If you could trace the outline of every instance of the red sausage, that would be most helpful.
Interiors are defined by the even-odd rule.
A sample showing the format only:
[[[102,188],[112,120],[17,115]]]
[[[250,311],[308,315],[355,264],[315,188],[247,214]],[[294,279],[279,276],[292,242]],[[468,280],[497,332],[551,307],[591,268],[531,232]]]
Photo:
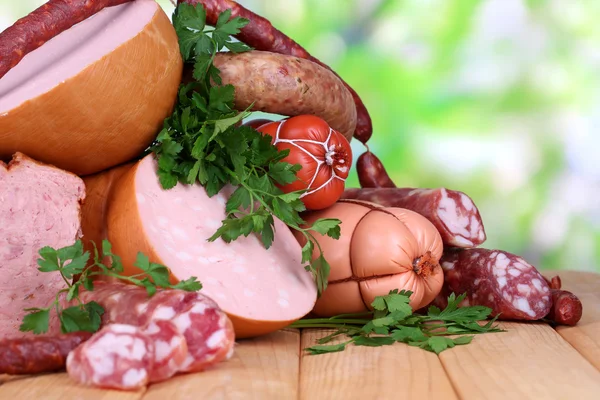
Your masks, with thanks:
[[[573,293],[561,289],[562,285],[560,277],[557,275],[550,279],[546,278],[546,280],[550,286],[553,303],[552,307],[546,318],[547,319],[557,324],[562,325],[574,326],[578,323],[582,316],[583,307],[581,301]]]
[[[21,375],[58,371],[64,368],[67,357],[69,353],[91,337],[93,333],[87,332],[77,332],[55,336],[30,337],[22,338],[11,338],[0,340],[0,374]]]
[[[550,310],[552,305],[550,290],[544,278],[535,268],[520,257],[503,251],[478,248],[445,250],[440,263],[444,272],[444,284],[440,293],[432,303],[441,308],[447,307],[447,298],[452,293],[459,295],[466,292],[466,297],[461,306],[479,305],[488,307],[492,309],[492,316],[499,315],[498,319],[507,320],[538,320],[546,316]]]
[[[250,11],[232,0],[178,0],[178,3],[197,4],[202,4],[206,10],[207,24],[215,26],[220,13],[228,9],[232,10],[232,17],[240,16],[250,21],[240,32],[236,37],[242,42],[257,50],[268,51],[293,56],[310,60],[330,70],[331,68],[309,54],[304,48],[277,29],[266,19]],[[372,123],[368,111],[357,93],[332,70],[344,84],[352,95],[356,107],[357,121],[354,137],[363,143],[367,142],[372,134]]]
[[[49,0],[48,2],[24,17],[18,20],[10,27],[0,33],[0,79],[12,68],[20,62],[25,55],[38,48],[46,42],[76,24],[95,14],[104,8],[125,3],[132,0]]]
[[[360,189],[346,189],[341,198],[346,199],[355,199],[372,202],[387,207],[395,207],[404,208],[419,213],[430,221],[439,232],[445,245],[449,247],[468,248],[478,246],[486,240],[486,234],[480,213],[472,200],[464,193],[443,188],[431,189],[399,188],[382,188]]]
[[[356,166],[359,182],[362,188],[396,188],[396,186],[387,173],[381,161],[372,152],[368,151],[359,156]]]

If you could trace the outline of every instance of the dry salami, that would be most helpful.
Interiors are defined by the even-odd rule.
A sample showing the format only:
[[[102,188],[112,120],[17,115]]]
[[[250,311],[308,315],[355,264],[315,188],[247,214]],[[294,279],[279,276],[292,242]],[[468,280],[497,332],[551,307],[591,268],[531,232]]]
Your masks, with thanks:
[[[202,4],[206,10],[207,23],[214,26],[217,21],[219,14],[226,10],[231,9],[233,17],[239,16],[248,19],[249,22],[236,37],[242,42],[258,50],[266,51],[293,56],[310,60],[330,70],[340,78],[331,68],[308,53],[304,48],[277,29],[266,19],[254,13],[232,0],[178,0],[178,3],[197,4]],[[356,116],[357,120],[354,137],[363,143],[367,142],[372,134],[372,123],[368,112],[360,97],[347,83],[342,81],[353,97],[356,109]]]
[[[173,376],[182,369],[188,355],[187,341],[174,324],[166,320],[160,320],[158,321],[153,321],[143,328],[143,333],[147,335],[154,343],[153,367],[149,376],[149,382],[159,382],[167,379]]]
[[[444,271],[445,281],[441,292],[433,303],[439,307],[446,307],[448,296],[452,293],[458,295],[466,293],[466,297],[461,306],[480,305],[492,308],[492,315],[504,320],[537,320],[546,316],[550,310],[552,303],[550,289],[544,278],[535,268],[520,257],[504,251],[475,248],[473,249],[457,249],[445,250],[440,263]]]
[[[12,68],[20,62],[27,54],[41,46],[46,42],[76,24],[95,14],[104,8],[125,3],[133,0],[49,0],[49,1],[24,17],[18,20],[10,27],[0,33],[0,79]]]
[[[404,208],[419,213],[430,221],[439,231],[445,246],[461,248],[475,247],[482,244],[486,239],[485,229],[478,209],[470,197],[461,192],[444,188],[428,189],[402,188],[379,188],[359,189],[346,189],[341,198],[346,199],[355,199],[369,201],[387,207],[395,207]]]
[[[381,161],[372,152],[368,151],[358,157],[356,165],[357,173],[360,185],[363,188],[396,188],[396,186],[387,173]]]
[[[550,288],[552,300],[552,306],[546,318],[548,320],[556,324],[572,326],[576,325],[582,317],[583,309],[583,305],[577,296],[570,292],[562,289],[562,283],[560,278],[558,275],[546,280]]]
[[[154,365],[154,358],[155,348],[152,339],[136,326],[124,324],[111,324],[98,331],[94,336],[71,352],[67,358],[66,365],[69,376],[79,383],[98,387],[127,390],[133,390],[141,388],[147,385]]]
[[[15,338],[0,340],[0,374],[19,375],[58,371],[64,368],[67,357],[69,353],[91,337],[93,333],[87,332],[77,332],[55,336]]]

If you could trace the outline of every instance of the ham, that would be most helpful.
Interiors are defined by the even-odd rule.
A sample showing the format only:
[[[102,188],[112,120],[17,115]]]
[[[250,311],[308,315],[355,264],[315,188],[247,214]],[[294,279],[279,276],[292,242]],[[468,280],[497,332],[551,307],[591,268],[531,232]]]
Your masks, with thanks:
[[[71,245],[81,236],[80,213],[80,204],[85,198],[85,186],[81,178],[52,166],[39,163],[21,153],[16,153],[8,165],[0,163],[0,338],[27,336],[18,330],[25,314],[24,309],[31,307],[45,307],[53,301],[57,292],[66,286],[59,273],[41,273],[37,267],[38,252],[42,247],[49,246],[59,248]]]
[[[157,166],[152,154],[129,166],[127,172],[108,172],[84,178],[96,187],[88,202],[97,206],[88,209],[84,206],[84,241],[106,238],[112,243],[114,253],[122,257],[126,275],[140,273],[133,265],[139,250],[153,261],[170,267],[172,283],[195,276],[203,283],[202,293],[215,300],[232,321],[237,338],[251,337],[276,331],[309,313],[317,299],[316,287],[311,275],[303,267],[301,261],[301,247],[290,230],[283,222],[276,220],[274,244],[267,250],[256,235],[241,237],[229,244],[220,239],[213,242],[206,241],[220,226],[225,216],[225,205],[232,188],[225,188],[217,195],[209,198],[203,186],[179,184],[169,191],[161,188],[157,175]],[[99,218],[87,215],[98,209],[105,209],[105,217]],[[100,228],[94,224],[106,224]],[[102,181],[106,190],[101,190]]]

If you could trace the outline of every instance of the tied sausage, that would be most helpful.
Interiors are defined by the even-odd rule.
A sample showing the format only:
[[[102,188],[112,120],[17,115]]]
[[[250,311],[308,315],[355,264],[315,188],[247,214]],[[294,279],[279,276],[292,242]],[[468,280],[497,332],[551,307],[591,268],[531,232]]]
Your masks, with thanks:
[[[69,353],[91,337],[93,333],[87,332],[77,332],[55,336],[49,336],[18,338],[13,338],[0,340],[0,374],[21,375],[58,371],[64,368],[67,357]]]
[[[342,199],[358,199],[373,202],[386,207],[396,207],[408,209],[420,214],[429,220],[437,229],[440,233],[445,246],[461,248],[475,247],[483,243],[486,239],[485,229],[478,209],[470,197],[463,193],[458,191],[449,190],[445,188],[427,189],[403,188],[382,188],[360,189],[353,188],[345,190]]]
[[[547,315],[552,305],[550,290],[544,278],[535,268],[520,257],[504,251],[475,248],[471,249],[457,249],[445,250],[440,262],[445,274],[445,281],[439,296],[432,303],[443,309],[447,306],[447,298],[452,293],[458,295],[466,293],[466,298],[459,306],[481,305],[492,309],[492,315],[504,320],[538,320]]]
[[[395,184],[387,173],[381,161],[372,152],[368,151],[358,157],[356,166],[359,183],[362,188],[396,188]]]
[[[562,284],[559,276],[555,276],[550,279],[546,279],[550,287],[552,300],[552,307],[546,317],[546,319],[560,325],[574,326],[578,323],[582,316],[583,306],[578,297],[572,293],[561,288]]]
[[[257,50],[268,51],[309,60],[329,70],[338,77],[350,93],[354,103],[355,113],[357,119],[353,136],[360,141],[365,144],[372,135],[372,123],[368,112],[359,95],[328,66],[309,54],[303,47],[278,30],[266,19],[254,13],[232,0],[178,0],[178,3],[197,4],[202,4],[206,11],[208,25],[216,25],[219,14],[228,9],[232,10],[232,17],[238,16],[248,19],[249,23],[240,31],[236,38]]]
[[[24,17],[18,20],[10,27],[0,33],[0,79],[12,68],[20,62],[24,56],[41,46],[46,42],[76,24],[95,14],[104,8],[125,3],[132,0],[49,0],[48,2]]]

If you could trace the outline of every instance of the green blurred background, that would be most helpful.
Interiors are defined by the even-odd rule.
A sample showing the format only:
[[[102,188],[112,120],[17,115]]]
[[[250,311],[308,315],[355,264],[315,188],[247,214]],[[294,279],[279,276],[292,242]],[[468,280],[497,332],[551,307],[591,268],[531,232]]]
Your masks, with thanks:
[[[520,255],[541,269],[600,270],[600,45],[600,1],[544,0],[247,0],[240,3],[271,20],[273,24],[332,67],[361,95],[372,116],[375,133],[368,145],[382,160],[398,186],[411,187],[445,187],[466,192],[480,208],[488,236],[483,247],[503,249]],[[0,8],[0,31],[45,2],[41,0],[2,1]],[[170,17],[174,6],[167,0],[158,0]],[[354,158],[364,151],[364,147],[354,140]],[[353,172],[347,186],[358,187],[358,181]]]

